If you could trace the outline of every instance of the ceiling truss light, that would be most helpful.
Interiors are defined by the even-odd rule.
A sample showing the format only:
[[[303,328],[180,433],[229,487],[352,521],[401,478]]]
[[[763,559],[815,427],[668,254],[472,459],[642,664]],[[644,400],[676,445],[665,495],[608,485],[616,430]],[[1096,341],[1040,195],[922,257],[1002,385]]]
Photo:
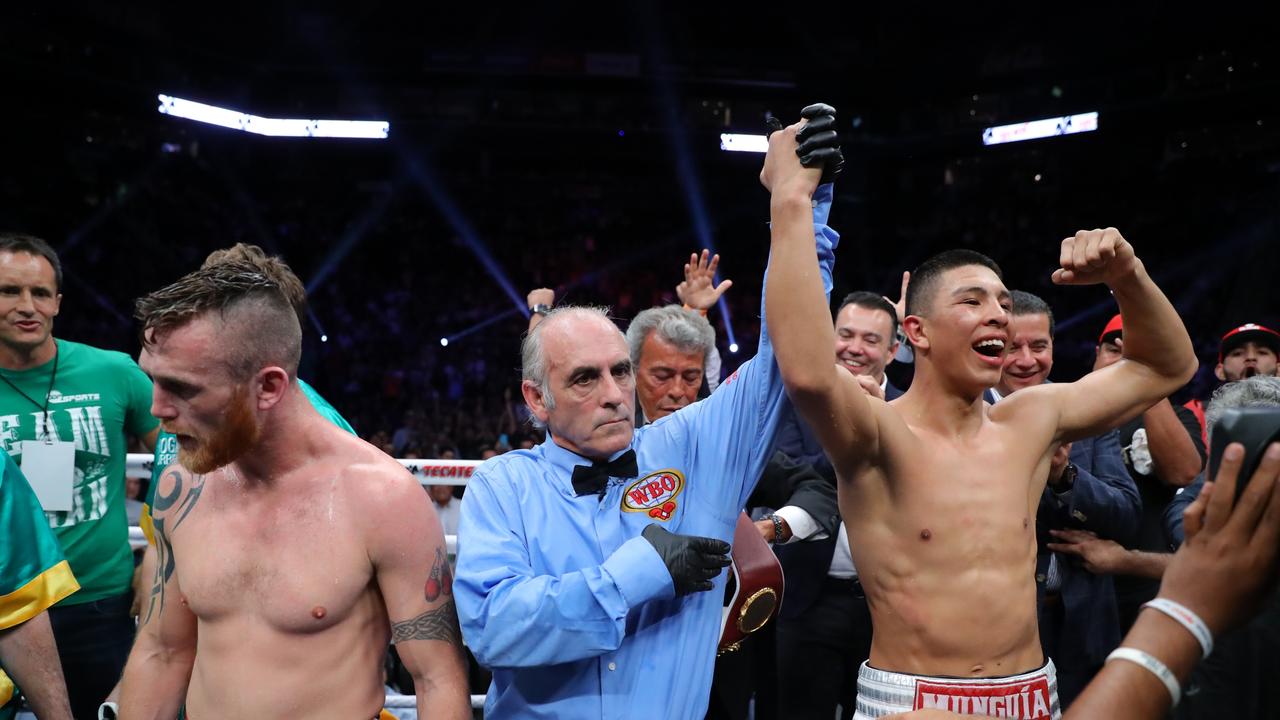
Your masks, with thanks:
[[[986,128],[983,132],[983,145],[991,145],[1096,131],[1099,123],[1099,114],[1095,112],[1078,114]]]
[[[768,141],[767,136],[763,135],[724,133],[720,133],[720,150],[735,152],[743,152],[766,153],[768,149]]]
[[[386,139],[389,135],[389,121],[327,120],[272,118],[263,117],[171,96],[158,94],[160,113],[241,131],[272,137],[311,137],[373,139]]]

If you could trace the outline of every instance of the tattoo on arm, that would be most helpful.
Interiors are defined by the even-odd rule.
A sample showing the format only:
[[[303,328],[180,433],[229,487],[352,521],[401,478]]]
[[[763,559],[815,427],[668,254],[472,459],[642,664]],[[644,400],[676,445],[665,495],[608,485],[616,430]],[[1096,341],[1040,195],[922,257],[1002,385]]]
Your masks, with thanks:
[[[460,630],[454,601],[451,599],[438,607],[428,610],[413,619],[392,624],[392,642],[397,643],[416,640],[438,640],[455,645],[460,644]]]
[[[424,588],[424,596],[427,602],[435,602],[442,593],[447,596],[452,594],[452,576],[451,569],[446,556],[441,548],[437,547],[435,553],[435,558],[427,581]]]
[[[156,611],[163,611],[165,597],[165,585],[172,576],[175,569],[175,562],[169,533],[183,522],[198,501],[204,485],[204,475],[191,476],[187,494],[183,497],[185,477],[183,473],[173,470],[166,475],[173,479],[173,488],[170,493],[162,495],[157,489],[153,511],[153,526],[157,552],[157,563],[147,611],[142,624],[149,622]],[[169,526],[168,511],[178,504],[172,530]]]

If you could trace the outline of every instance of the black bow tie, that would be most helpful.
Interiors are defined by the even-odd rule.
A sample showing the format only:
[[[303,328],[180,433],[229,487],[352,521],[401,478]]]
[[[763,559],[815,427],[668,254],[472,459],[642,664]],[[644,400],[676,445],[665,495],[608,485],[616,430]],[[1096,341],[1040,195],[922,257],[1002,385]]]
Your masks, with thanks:
[[[574,467],[572,475],[572,482],[574,490],[577,496],[592,494],[604,495],[609,477],[632,478],[638,476],[638,468],[634,450],[629,450],[610,462],[595,462],[591,465],[582,465]]]

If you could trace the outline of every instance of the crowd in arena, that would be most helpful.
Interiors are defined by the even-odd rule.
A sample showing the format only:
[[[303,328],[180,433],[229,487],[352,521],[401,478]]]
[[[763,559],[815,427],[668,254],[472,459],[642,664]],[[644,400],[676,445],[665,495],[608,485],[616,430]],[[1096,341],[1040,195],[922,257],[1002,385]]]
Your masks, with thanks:
[[[1134,107],[1111,136],[1055,138],[1050,150],[952,144],[947,110],[904,104],[893,133],[872,132],[820,102],[793,118],[759,118],[769,149],[764,158],[675,143],[678,132],[596,109],[583,126],[419,125],[382,146],[280,144],[143,117],[104,101],[50,146],[15,148],[17,172],[0,178],[0,437],[0,720],[320,718],[596,718],[942,720],[961,717],[1242,719],[1280,717],[1280,445],[1280,328],[1274,162],[1251,115],[1229,152],[1199,151],[1211,135],[1152,144],[1136,127]],[[1170,103],[1201,92],[1189,72],[1165,81]]]

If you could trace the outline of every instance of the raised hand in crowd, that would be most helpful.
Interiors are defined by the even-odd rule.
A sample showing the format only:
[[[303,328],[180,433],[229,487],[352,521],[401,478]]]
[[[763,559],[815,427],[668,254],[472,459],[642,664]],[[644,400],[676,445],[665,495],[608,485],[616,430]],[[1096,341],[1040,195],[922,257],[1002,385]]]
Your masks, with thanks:
[[[733,284],[732,280],[724,279],[718,285],[714,282],[720,258],[719,254],[711,255],[708,249],[703,249],[700,256],[696,253],[691,254],[688,262],[684,264],[684,280],[676,286],[676,294],[686,308],[697,310],[705,314]]]
[[[900,325],[906,316],[906,311],[907,293],[911,275],[910,271],[903,271],[900,295],[897,301],[893,301],[887,296],[881,296],[895,308],[898,324]]]
[[[527,330],[531,331],[554,305],[555,301],[555,290],[548,288],[538,288],[529,292],[527,296],[527,306],[529,310],[529,322]]]

